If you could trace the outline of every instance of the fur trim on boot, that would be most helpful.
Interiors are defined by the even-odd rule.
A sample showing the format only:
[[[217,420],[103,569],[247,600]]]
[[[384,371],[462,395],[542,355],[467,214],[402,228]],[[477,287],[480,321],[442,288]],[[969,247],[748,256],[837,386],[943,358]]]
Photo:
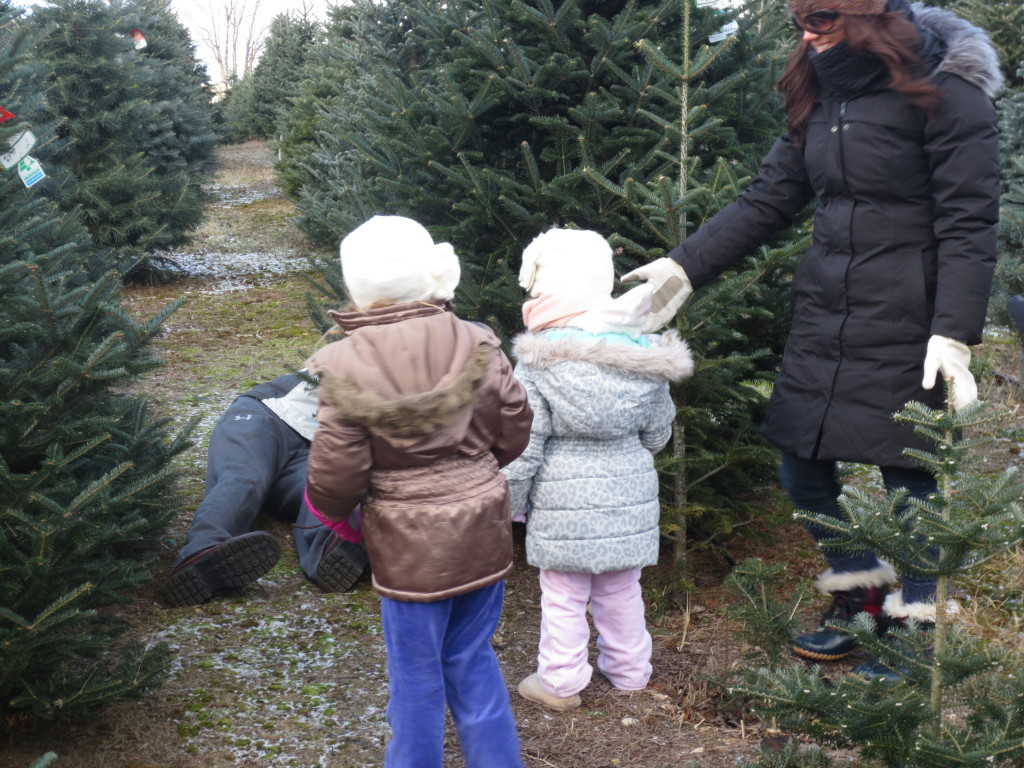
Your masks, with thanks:
[[[920,623],[927,623],[934,624],[936,620],[936,606],[934,602],[921,602],[905,603],[900,592],[893,592],[886,596],[883,606],[883,615],[896,620],[914,619]],[[960,609],[959,605],[955,600],[949,599],[946,604],[946,610],[948,615],[956,615]]]
[[[879,561],[879,565],[874,568],[866,570],[836,573],[830,568],[817,576],[814,584],[820,593],[828,595],[857,588],[883,587],[890,585],[896,581],[897,575],[893,566],[885,561]]]

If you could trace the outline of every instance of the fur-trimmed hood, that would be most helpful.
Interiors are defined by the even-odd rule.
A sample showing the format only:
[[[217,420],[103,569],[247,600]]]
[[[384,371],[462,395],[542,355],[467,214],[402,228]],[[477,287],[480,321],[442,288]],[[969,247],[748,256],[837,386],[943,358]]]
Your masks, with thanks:
[[[663,334],[646,336],[651,345],[644,347],[639,345],[607,342],[600,337],[582,332],[551,336],[551,334],[527,332],[516,337],[513,344],[513,356],[525,364],[538,369],[548,369],[561,362],[584,362],[658,379],[678,381],[692,376],[694,368],[693,360],[688,346],[674,329]]]
[[[474,350],[466,365],[453,380],[431,391],[406,395],[392,400],[383,399],[376,391],[361,389],[351,381],[333,375],[327,371],[322,374],[318,395],[325,402],[333,406],[340,417],[364,426],[373,433],[380,435],[405,436],[429,434],[450,425],[472,404],[494,354],[494,347],[481,343]]]
[[[334,415],[363,426],[376,435],[397,438],[429,435],[465,420],[499,351],[500,340],[486,327],[459,319],[444,302],[414,302],[364,311],[337,313],[333,316],[349,335],[319,350],[306,362],[311,373],[320,376],[319,395],[321,402],[330,407]],[[455,443],[463,438],[458,428],[449,437]]]
[[[958,76],[982,89],[990,98],[994,98],[1003,87],[1004,78],[1000,68],[998,54],[985,31],[948,10],[926,6],[915,2],[911,7],[914,21],[923,32],[932,34],[945,44],[945,51],[932,74],[947,72]]]

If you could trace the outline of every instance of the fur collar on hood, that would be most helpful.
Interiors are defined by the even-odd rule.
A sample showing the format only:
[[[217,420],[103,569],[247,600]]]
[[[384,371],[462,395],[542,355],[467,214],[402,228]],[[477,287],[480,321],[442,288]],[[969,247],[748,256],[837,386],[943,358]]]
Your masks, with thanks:
[[[325,371],[321,375],[319,395],[322,400],[337,409],[338,416],[364,426],[376,435],[403,437],[430,434],[451,425],[465,409],[471,406],[494,355],[494,348],[486,344],[479,344],[474,350],[465,368],[448,384],[430,391],[407,396],[394,400],[384,400],[375,392],[361,389],[351,382]]]
[[[926,33],[931,33],[945,43],[946,52],[932,74],[947,72],[958,76],[982,89],[990,98],[994,98],[1003,87],[1003,75],[1000,69],[998,54],[986,32],[948,10],[929,7],[919,3],[911,5],[914,22]]]
[[[677,381],[690,377],[693,373],[694,367],[690,349],[675,330],[670,330],[659,336],[653,335],[645,337],[652,343],[649,347],[627,344],[609,343],[598,337],[581,332],[552,339],[546,338],[543,333],[524,333],[515,338],[513,345],[513,355],[523,363],[536,368],[548,368],[558,363],[571,361],[585,362],[672,381]]]

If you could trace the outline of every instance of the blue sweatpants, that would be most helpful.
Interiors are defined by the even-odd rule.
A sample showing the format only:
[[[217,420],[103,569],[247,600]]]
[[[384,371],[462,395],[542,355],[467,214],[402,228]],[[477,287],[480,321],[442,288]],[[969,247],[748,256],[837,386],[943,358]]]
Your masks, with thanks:
[[[504,583],[500,581],[490,586],[448,599],[426,603],[404,602],[381,597],[381,609],[391,691],[387,714],[392,732],[385,759],[385,768],[442,768],[446,705],[451,711],[467,768],[522,768],[520,745],[511,710],[506,685],[490,642],[499,620],[503,598]]]

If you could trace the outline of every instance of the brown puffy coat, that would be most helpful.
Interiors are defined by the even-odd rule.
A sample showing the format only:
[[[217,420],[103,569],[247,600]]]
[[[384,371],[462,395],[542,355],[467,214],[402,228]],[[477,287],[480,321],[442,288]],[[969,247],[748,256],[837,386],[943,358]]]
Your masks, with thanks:
[[[308,460],[308,496],[317,510],[330,519],[345,519],[361,501],[364,533],[371,564],[374,589],[388,598],[417,602],[435,601],[481,588],[502,579],[512,567],[512,546],[507,484],[498,469],[516,458],[528,444],[532,415],[524,389],[515,379],[497,336],[488,327],[460,319],[442,302],[413,302],[360,312],[337,313],[333,317],[348,335],[316,352],[306,364],[311,374],[320,376],[319,425]]]

